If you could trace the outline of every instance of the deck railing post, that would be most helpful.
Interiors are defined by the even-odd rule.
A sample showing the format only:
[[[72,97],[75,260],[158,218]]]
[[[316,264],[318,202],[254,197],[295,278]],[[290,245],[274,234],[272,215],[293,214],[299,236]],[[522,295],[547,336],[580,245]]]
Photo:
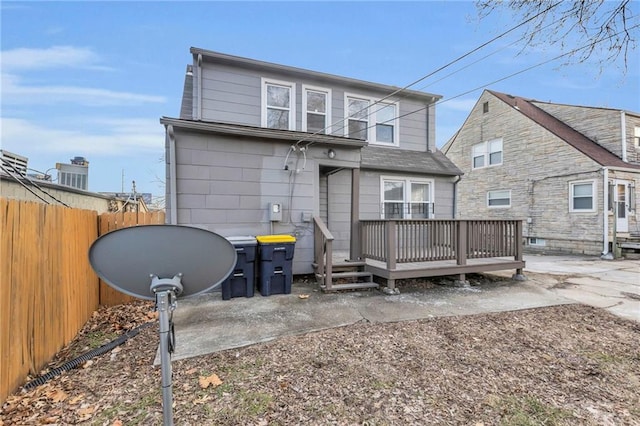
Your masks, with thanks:
[[[387,268],[391,270],[396,268],[396,257],[397,253],[396,249],[397,243],[397,235],[396,228],[397,230],[397,225],[395,220],[389,220],[385,222],[386,228],[386,248],[385,246]]]
[[[467,244],[469,235],[468,228],[468,222],[465,220],[458,220],[457,223],[457,236],[456,253],[456,257],[457,265],[467,265]]]
[[[326,253],[325,276],[325,285],[326,291],[332,291],[332,263],[333,259],[332,246],[332,240],[326,240]]]

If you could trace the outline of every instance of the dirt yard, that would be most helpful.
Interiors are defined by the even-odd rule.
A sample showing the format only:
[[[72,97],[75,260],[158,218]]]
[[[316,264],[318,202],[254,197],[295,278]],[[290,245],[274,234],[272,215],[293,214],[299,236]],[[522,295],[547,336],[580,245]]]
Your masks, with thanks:
[[[185,360],[173,362],[174,418],[176,425],[403,425],[408,424],[477,425],[640,425],[640,324],[617,318],[603,310],[577,305],[567,305],[550,308],[462,317],[452,317],[388,324],[359,323],[351,326],[280,339],[276,341]],[[29,391],[11,395],[0,410],[0,425],[72,424],[103,425],[157,425],[162,423],[160,368],[151,366],[158,346],[157,327],[152,325],[122,345]],[[49,368],[53,368],[111,340],[127,330],[155,319],[151,303],[141,303],[99,310],[71,344],[60,352]]]

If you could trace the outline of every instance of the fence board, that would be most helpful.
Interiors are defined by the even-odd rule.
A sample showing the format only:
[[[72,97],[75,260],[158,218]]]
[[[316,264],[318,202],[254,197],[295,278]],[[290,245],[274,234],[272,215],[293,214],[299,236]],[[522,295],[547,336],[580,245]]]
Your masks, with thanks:
[[[0,295],[0,376],[0,401],[4,401],[9,393],[21,384],[27,374],[35,374],[67,343],[73,338],[98,306],[98,280],[89,264],[87,254],[90,245],[97,237],[97,214],[93,211],[72,209],[29,202],[0,199],[0,250]]]
[[[138,225],[165,224],[165,211],[156,211],[154,212],[144,213],[130,212],[104,213],[99,216],[98,227],[100,236],[115,230]],[[128,303],[136,298],[125,294],[114,289],[100,279],[99,293],[100,293],[100,305],[111,306]]]
[[[126,302],[120,293],[101,299],[103,287],[111,289],[100,282],[89,263],[88,252],[91,245],[99,236],[112,230],[139,224],[164,224],[164,211],[143,214],[129,213],[106,214],[98,216],[95,211],[83,210],[0,198],[0,327],[0,403],[23,382],[28,373],[34,375],[65,345],[70,342],[100,304],[117,304]]]

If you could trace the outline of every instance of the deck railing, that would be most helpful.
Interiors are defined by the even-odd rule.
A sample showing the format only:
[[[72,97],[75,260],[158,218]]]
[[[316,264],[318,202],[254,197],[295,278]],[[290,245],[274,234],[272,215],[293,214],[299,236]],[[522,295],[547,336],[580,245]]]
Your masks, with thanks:
[[[334,238],[321,218],[315,216],[313,217],[314,227],[314,254],[315,272],[317,277],[323,277],[325,289],[331,292],[332,282],[332,276],[333,250],[332,245]]]
[[[361,250],[361,257],[386,262],[388,269],[394,269],[397,263],[424,262],[446,260],[456,260],[457,265],[465,265],[467,259],[474,258],[513,257],[517,260],[522,260],[522,222],[517,220],[443,220],[426,219],[422,220],[360,220]]]

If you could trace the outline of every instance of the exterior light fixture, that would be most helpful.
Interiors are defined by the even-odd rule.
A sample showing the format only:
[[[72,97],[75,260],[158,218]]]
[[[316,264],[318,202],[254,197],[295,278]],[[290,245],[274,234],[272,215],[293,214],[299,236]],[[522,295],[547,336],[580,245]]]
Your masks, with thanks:
[[[327,154],[330,159],[334,159],[336,157],[336,153],[335,150],[331,149],[329,149],[327,153]]]

